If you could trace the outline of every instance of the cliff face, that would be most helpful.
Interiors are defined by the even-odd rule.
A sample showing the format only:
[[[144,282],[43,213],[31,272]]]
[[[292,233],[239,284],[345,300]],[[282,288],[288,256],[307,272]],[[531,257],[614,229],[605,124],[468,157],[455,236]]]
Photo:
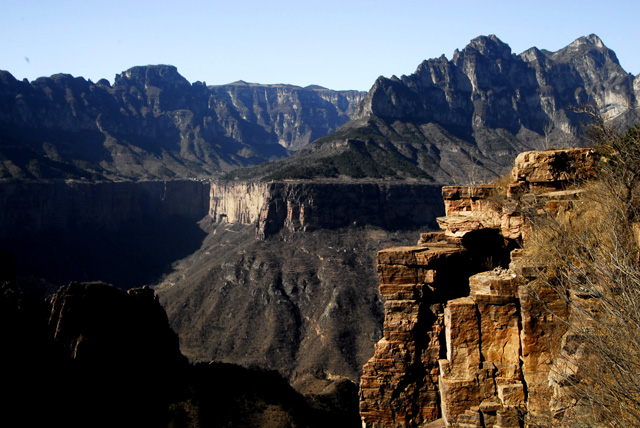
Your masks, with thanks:
[[[628,112],[637,102],[633,83],[634,77],[623,70],[614,52],[607,48],[597,36],[582,37],[557,52],[550,52],[532,48],[519,55],[513,54],[509,46],[492,35],[475,38],[461,51],[456,50],[451,61],[443,57],[424,61],[412,75],[389,79],[379,78],[358,110],[355,119],[376,116],[392,120],[435,122],[449,129],[473,133],[483,128],[504,129],[515,135],[523,127],[543,135],[545,125],[566,131],[579,124],[569,108],[592,103],[609,119]]]
[[[256,224],[258,237],[264,238],[284,230],[291,232],[324,229],[335,229],[348,226],[375,226],[390,230],[412,229],[423,226],[434,227],[436,218],[443,208],[440,196],[440,187],[426,184],[382,183],[371,182],[357,183],[301,182],[213,182],[211,186],[209,215],[217,222],[226,222],[234,224]]]
[[[208,208],[207,188],[208,182],[186,181],[125,182],[91,183],[70,181],[66,182],[60,181],[44,183],[14,182],[0,184],[0,222],[3,226],[0,238],[7,238],[19,232],[23,237],[52,229],[66,229],[90,225],[102,229],[114,231],[128,223],[150,221],[154,219],[168,219],[175,217],[196,221],[205,216]]]
[[[189,83],[173,66],[157,65],[132,68],[116,76],[113,86],[103,79],[96,83],[64,74],[40,78],[32,82],[18,81],[6,71],[0,71],[0,151],[4,159],[0,164],[0,178],[41,179],[59,178],[112,179],[165,179],[205,177],[287,155],[287,149],[295,150],[314,139],[332,132],[347,120],[364,94],[356,91],[339,92],[317,87],[304,88],[288,85],[263,85],[239,83],[208,87],[202,82]]]
[[[271,136],[275,136],[277,143],[287,149],[296,151],[314,140],[329,134],[351,118],[357,106],[367,93],[359,91],[334,91],[316,86],[302,88],[289,85],[262,85],[237,82],[232,84],[210,87],[213,94],[222,101],[235,108],[238,116],[249,122],[261,127]]]
[[[423,234],[418,246],[392,248],[378,252],[378,270],[381,294],[385,300],[384,337],[376,344],[374,356],[364,367],[360,385],[361,415],[364,425],[372,427],[399,427],[420,426],[442,417],[446,426],[520,427],[535,426],[551,413],[555,388],[552,371],[563,370],[556,362],[566,328],[564,321],[568,313],[566,302],[548,288],[538,285],[535,294],[531,292],[533,277],[521,250],[513,249],[527,237],[528,226],[516,202],[497,203],[490,187],[443,187],[446,216],[438,219],[443,232]],[[569,206],[574,192],[564,190],[568,182],[593,177],[596,154],[587,148],[578,150],[523,153],[517,158],[509,191],[511,195],[537,192],[540,209],[552,212],[562,206]]]

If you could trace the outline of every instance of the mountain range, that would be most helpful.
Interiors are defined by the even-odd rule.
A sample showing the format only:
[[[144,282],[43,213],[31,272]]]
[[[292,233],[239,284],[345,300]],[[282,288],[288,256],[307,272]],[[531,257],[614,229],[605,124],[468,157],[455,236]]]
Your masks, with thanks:
[[[333,91],[316,86],[304,88],[288,85],[259,85],[240,82],[219,86],[208,86],[201,82],[190,83],[178,73],[177,68],[166,64],[131,68],[116,76],[112,86],[105,78],[94,83],[83,78],[60,74],[30,82],[16,80],[9,72],[0,71],[0,179],[82,179],[92,181],[210,178],[232,169],[287,156],[291,151],[333,131],[348,120],[365,93],[354,91]]]
[[[558,145],[580,145],[581,129],[587,119],[578,109],[590,104],[607,118],[625,122],[632,118],[638,104],[640,80],[622,69],[615,54],[595,35],[579,38],[565,48],[553,52],[532,48],[518,55],[494,35],[477,37],[449,60],[443,56],[423,61],[412,75],[377,79],[369,92],[330,90],[316,86],[264,85],[241,82],[211,87],[202,82],[189,83],[172,65],[136,66],[116,76],[113,85],[103,78],[96,83],[62,73],[30,82],[17,80],[8,72],[0,71],[0,179],[28,179],[141,180],[195,178],[209,179],[233,171],[227,178],[256,179],[363,178],[418,179],[436,183],[479,181],[504,174],[518,152]],[[260,168],[234,171],[239,168],[284,158],[297,151],[296,156],[280,162],[265,163]]]
[[[593,109],[607,120],[613,120],[624,124],[637,119],[636,111],[640,97],[640,79],[622,70],[615,54],[595,35],[580,38],[557,52],[544,51],[534,47],[518,55],[513,54],[509,46],[492,35],[477,37],[449,60],[443,56],[422,62],[414,74],[400,77],[378,78],[352,118],[336,132],[316,141],[290,158],[243,171],[233,171],[228,177],[245,179],[352,178],[419,179],[437,183],[467,184],[492,179],[508,172],[516,155],[526,150],[583,145],[583,131],[590,119],[583,111]]]

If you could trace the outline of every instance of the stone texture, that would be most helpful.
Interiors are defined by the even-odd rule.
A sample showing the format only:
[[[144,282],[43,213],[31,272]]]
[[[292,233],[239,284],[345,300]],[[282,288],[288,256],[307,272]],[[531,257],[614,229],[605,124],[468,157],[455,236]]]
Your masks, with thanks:
[[[537,191],[544,190],[560,190],[570,184],[574,185],[586,180],[595,178],[599,156],[593,149],[587,148],[583,149],[574,149],[524,152],[518,155],[515,160],[515,165],[512,171],[512,175],[516,183],[524,184],[524,188],[520,185],[519,190]]]
[[[460,285],[450,278],[436,276],[436,269],[450,268],[464,260],[466,250],[458,245],[445,243],[428,247],[400,247],[383,250],[378,253],[378,271],[380,279],[380,292],[385,301],[384,337],[376,344],[373,358],[364,366],[360,386],[360,411],[364,422],[373,426],[411,426],[416,421],[432,421],[439,417],[438,375],[437,362],[444,348],[442,340],[445,319],[442,294],[461,293]]]

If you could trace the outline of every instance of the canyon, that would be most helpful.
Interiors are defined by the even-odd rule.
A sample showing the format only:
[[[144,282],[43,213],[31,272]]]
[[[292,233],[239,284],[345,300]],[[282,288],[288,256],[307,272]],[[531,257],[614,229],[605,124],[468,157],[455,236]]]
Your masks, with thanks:
[[[180,337],[183,352],[194,361],[212,360],[256,364],[278,370],[294,383],[310,375],[320,378],[344,378],[356,383],[360,371],[381,331],[382,307],[376,288],[375,253],[381,246],[398,244],[418,231],[437,227],[436,219],[444,210],[440,187],[427,184],[378,182],[336,183],[302,181],[262,182],[217,181],[211,184],[209,219],[205,220],[209,232],[198,252],[176,265],[174,272],[164,277],[156,287],[160,300],[165,307],[173,327]]]

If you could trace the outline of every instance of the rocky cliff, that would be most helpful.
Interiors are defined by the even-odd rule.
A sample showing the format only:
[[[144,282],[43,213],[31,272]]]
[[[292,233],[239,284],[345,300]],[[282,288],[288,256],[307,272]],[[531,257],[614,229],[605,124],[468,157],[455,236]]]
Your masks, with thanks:
[[[607,119],[624,123],[637,120],[633,113],[639,98],[637,79],[622,69],[614,53],[595,35],[579,38],[565,48],[553,52],[532,48],[516,56],[505,42],[492,35],[475,38],[464,49],[455,51],[451,59],[444,57],[424,60],[412,75],[377,79],[351,120],[336,132],[319,140],[290,158],[277,162],[281,166],[276,172],[271,165],[253,171],[253,175],[271,178],[358,177],[415,178],[446,184],[477,184],[508,173],[517,154],[524,151],[550,148],[551,146],[580,147],[583,126],[590,119],[580,111],[587,105]]]
[[[157,65],[131,68],[116,76],[113,85],[104,79],[94,83],[83,78],[62,74],[40,78],[32,82],[18,81],[8,72],[0,71],[0,151],[2,158],[0,165],[0,178],[39,179],[65,178],[101,180],[108,179],[164,179],[208,177],[242,166],[250,165],[284,156],[313,140],[331,132],[347,121],[364,94],[356,91],[333,91],[318,87],[303,88],[289,85],[264,85],[239,83],[208,87],[202,82],[189,83],[173,66]]]
[[[256,225],[258,237],[264,238],[284,230],[291,232],[324,229],[336,229],[349,226],[376,226],[388,230],[403,230],[419,227],[435,227],[436,217],[444,210],[440,198],[440,187],[426,184],[370,182],[350,183],[299,182],[213,182],[211,186],[209,215],[216,222],[221,222]]]
[[[385,301],[384,336],[375,346],[375,356],[364,366],[360,387],[361,418],[366,427],[400,427],[423,426],[440,418],[445,426],[520,427],[549,422],[556,385],[553,377],[560,369],[557,359],[566,329],[567,303],[562,297],[541,284],[534,285],[535,276],[519,246],[526,240],[529,227],[520,201],[535,192],[536,196],[524,204],[536,211],[553,213],[569,206],[577,191],[567,188],[593,176],[597,157],[591,149],[570,150],[522,153],[516,160],[512,182],[508,185],[509,199],[496,198],[496,187],[443,187],[446,215],[438,220],[443,232],[423,234],[417,246],[388,248],[379,252],[377,256],[381,295]]]
[[[566,132],[579,124],[570,109],[592,103],[609,119],[626,113],[638,103],[633,77],[622,69],[614,52],[606,47],[600,38],[593,34],[579,39],[555,53],[532,48],[518,55],[513,54],[509,46],[493,35],[475,38],[461,51],[456,50],[450,61],[443,57],[424,61],[412,75],[389,79],[379,78],[358,110],[355,119],[377,116],[392,121],[396,120],[438,123],[448,129],[472,134],[483,128],[504,129],[516,136],[522,127],[544,135],[546,125]]]

